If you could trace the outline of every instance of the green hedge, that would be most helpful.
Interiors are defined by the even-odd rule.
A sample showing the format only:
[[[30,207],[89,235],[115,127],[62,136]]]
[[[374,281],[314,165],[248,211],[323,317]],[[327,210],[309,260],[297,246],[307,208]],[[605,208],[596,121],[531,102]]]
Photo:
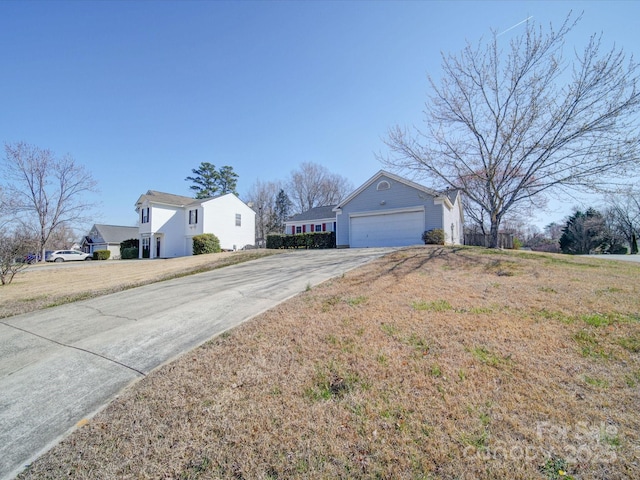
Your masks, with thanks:
[[[270,249],[293,249],[297,248],[314,249],[336,248],[336,241],[335,232],[314,232],[312,233],[307,233],[291,235],[275,234],[271,234],[267,236],[267,240],[266,247]]]
[[[129,239],[120,243],[120,247],[121,251],[125,249],[132,248],[139,248],[139,239]]]
[[[131,247],[127,248],[121,249],[121,259],[137,259],[139,255],[139,249],[136,247]]]
[[[93,252],[93,259],[96,260],[106,260],[110,258],[111,252],[112,251],[106,250],[98,250]]]
[[[221,252],[220,242],[217,236],[213,234],[207,233],[209,234],[203,234],[197,235],[193,237],[193,255],[205,254],[212,253],[217,253]]]

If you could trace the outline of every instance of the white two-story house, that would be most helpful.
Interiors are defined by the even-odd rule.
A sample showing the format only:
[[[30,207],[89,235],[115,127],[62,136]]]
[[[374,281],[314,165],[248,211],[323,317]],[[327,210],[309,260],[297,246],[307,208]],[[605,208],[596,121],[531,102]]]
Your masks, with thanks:
[[[135,205],[138,216],[138,237],[140,241],[140,258],[168,258],[193,255],[193,236],[205,233],[211,233],[217,236],[222,250],[236,250],[255,245],[255,212],[235,195],[231,193],[204,199],[197,199],[150,190],[145,194],[141,195]]]

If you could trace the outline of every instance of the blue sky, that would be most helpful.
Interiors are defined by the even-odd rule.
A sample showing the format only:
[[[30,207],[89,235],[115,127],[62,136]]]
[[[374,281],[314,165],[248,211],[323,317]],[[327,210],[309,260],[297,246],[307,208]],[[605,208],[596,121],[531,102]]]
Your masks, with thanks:
[[[91,171],[101,192],[92,199],[100,202],[93,223],[133,225],[137,219],[133,206],[139,195],[150,189],[191,196],[186,177],[203,162],[232,166],[239,175],[238,190],[242,197],[257,180],[283,180],[303,162],[314,162],[346,177],[357,187],[382,168],[374,153],[386,151],[383,139],[390,126],[421,124],[428,91],[427,76],[440,77],[440,52],[459,52],[465,44],[490,35],[491,29],[502,32],[531,16],[537,23],[559,25],[570,11],[584,12],[584,18],[571,35],[569,47],[580,47],[591,33],[603,32],[606,45],[615,44],[638,57],[640,2],[564,2],[474,2],[260,1],[4,1],[0,2],[0,143],[24,142],[72,156]],[[556,206],[536,220],[542,224],[562,219],[570,210]],[[517,26],[503,35],[505,40],[521,31]]]

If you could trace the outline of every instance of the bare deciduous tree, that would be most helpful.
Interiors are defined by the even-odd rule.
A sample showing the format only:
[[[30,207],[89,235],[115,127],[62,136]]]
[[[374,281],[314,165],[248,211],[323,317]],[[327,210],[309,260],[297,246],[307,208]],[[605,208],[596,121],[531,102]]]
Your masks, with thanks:
[[[91,204],[86,201],[85,194],[95,191],[96,182],[83,166],[77,164],[71,156],[56,157],[51,151],[40,149],[22,142],[5,145],[5,193],[12,216],[18,223],[34,232],[38,239],[38,247],[44,261],[45,247],[53,232],[65,225],[69,226],[87,221]]]
[[[246,196],[247,203],[251,203],[253,209],[256,213],[256,238],[265,240],[265,236],[270,232],[270,220],[273,216],[275,211],[275,203],[276,197],[281,187],[280,182],[264,182],[258,179],[252,186]]]
[[[336,204],[349,193],[353,188],[350,182],[344,177],[338,174],[330,173],[324,166],[309,162],[305,162],[301,164],[299,169],[291,172],[288,184],[288,193],[296,212],[300,213],[315,207]]]
[[[14,230],[10,233],[0,229],[0,285],[7,285],[11,283],[15,275],[25,268],[28,264],[24,261],[24,256],[30,252],[33,245],[32,240],[23,233]]]
[[[576,52],[572,62],[563,58],[564,41],[576,24],[570,14],[557,32],[552,26],[546,31],[532,23],[527,23],[526,32],[506,45],[503,38],[494,33],[489,41],[467,46],[459,55],[442,55],[443,76],[439,84],[429,76],[432,93],[425,111],[427,129],[410,131],[399,127],[391,129],[386,143],[390,148],[390,156],[380,158],[387,165],[425,177],[442,185],[460,189],[489,222],[492,246],[496,246],[501,222],[507,213],[520,206],[532,205],[553,193],[576,191],[604,191],[615,187],[637,173],[640,139],[637,114],[640,109],[640,93],[638,89],[638,65],[632,59],[627,61],[621,49],[602,50],[601,37],[593,35],[582,53]]]
[[[72,246],[78,239],[78,234],[70,225],[62,224],[52,232],[47,243],[47,247],[49,250],[66,249],[72,248]]]
[[[629,244],[631,254],[637,254],[637,239],[640,234],[640,201],[638,195],[630,191],[625,193],[609,197],[607,201],[608,206],[605,215],[610,220],[611,229],[620,235]]]

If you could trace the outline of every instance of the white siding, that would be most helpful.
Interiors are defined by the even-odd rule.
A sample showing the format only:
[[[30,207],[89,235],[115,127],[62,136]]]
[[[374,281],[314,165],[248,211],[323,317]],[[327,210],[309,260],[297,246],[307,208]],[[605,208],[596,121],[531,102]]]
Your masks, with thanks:
[[[156,237],[160,236],[161,247],[160,252],[160,256],[166,258],[185,256],[184,245],[184,210],[182,207],[166,206],[161,206],[153,205],[150,214],[151,232],[154,236],[151,243],[151,258],[156,257]]]
[[[255,212],[233,194],[227,194],[209,201],[203,202],[202,229],[203,233],[212,233],[216,235],[220,241],[221,248],[226,250],[241,249],[248,245],[255,245]],[[236,226],[236,215],[241,214],[241,226]]]

